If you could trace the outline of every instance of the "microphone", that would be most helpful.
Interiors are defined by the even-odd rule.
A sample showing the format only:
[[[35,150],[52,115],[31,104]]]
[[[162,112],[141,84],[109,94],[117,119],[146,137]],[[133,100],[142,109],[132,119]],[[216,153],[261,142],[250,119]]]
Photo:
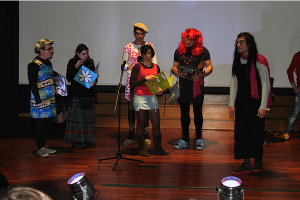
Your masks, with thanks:
[[[123,61],[123,64],[121,65],[121,69],[123,72],[126,62],[126,61]]]

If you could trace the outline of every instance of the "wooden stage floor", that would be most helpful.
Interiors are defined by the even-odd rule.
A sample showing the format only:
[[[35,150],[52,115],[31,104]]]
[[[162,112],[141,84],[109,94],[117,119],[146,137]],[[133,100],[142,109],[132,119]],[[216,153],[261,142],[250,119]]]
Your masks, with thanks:
[[[233,160],[233,131],[203,130],[204,150],[195,150],[195,139],[190,140],[188,149],[175,149],[174,144],[181,136],[181,129],[162,129],[163,138],[162,143],[165,150],[170,152],[170,156],[157,156],[152,154],[148,159],[138,155],[136,142],[128,146],[119,145],[122,157],[143,160],[144,163],[124,159],[120,159],[115,170],[112,169],[117,160],[115,158],[118,151],[118,128],[97,128],[97,135],[96,148],[81,150],[71,150],[71,142],[63,142],[64,130],[64,124],[55,124],[47,143],[49,147],[57,149],[57,153],[47,158],[40,158],[32,153],[37,148],[30,127],[22,126],[22,130],[14,135],[0,136],[0,161],[6,162],[0,168],[0,172],[5,176],[11,185],[29,186],[42,190],[48,194],[55,200],[72,200],[72,192],[67,183],[68,179],[73,175],[79,172],[85,172],[86,176],[94,185],[95,189],[99,191],[98,199],[105,200],[140,200],[155,199],[178,200],[195,200],[218,199],[218,194],[215,187],[220,187],[222,178],[232,175],[229,172],[243,161]],[[268,143],[264,148],[264,168],[262,172],[236,176],[242,180],[242,187],[246,199],[269,200],[286,199],[293,200],[300,199],[300,139],[297,131],[289,141],[282,141],[281,134],[277,132],[273,143]],[[127,137],[127,129],[121,129],[121,143]],[[113,157],[113,159],[99,162],[99,159]],[[153,145],[151,145],[148,152],[152,153]],[[194,138],[194,130],[189,134]]]

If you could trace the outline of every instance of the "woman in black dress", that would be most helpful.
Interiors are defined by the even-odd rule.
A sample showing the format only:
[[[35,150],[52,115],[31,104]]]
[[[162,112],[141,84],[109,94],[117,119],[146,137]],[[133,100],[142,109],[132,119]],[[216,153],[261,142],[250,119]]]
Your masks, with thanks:
[[[229,112],[231,116],[235,118],[235,128],[234,137],[235,141],[234,148],[234,159],[244,159],[242,165],[237,168],[232,170],[231,174],[240,174],[245,173],[258,172],[262,170],[263,164],[262,158],[263,154],[264,130],[266,110],[270,101],[270,80],[268,63],[264,56],[257,54],[257,47],[253,36],[247,32],[242,32],[237,37],[232,70],[232,77],[230,91]],[[250,163],[250,158],[255,158],[255,164],[253,169]]]

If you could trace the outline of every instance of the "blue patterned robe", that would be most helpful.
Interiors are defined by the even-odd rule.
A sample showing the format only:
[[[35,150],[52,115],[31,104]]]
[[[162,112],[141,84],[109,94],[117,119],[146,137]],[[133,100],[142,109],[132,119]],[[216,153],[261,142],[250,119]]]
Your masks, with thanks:
[[[37,76],[37,87],[40,98],[42,102],[42,106],[37,108],[36,103],[35,95],[34,97],[32,90],[31,92],[30,111],[30,117],[33,118],[44,118],[55,117],[56,115],[55,93],[55,85],[53,77],[53,69],[52,64],[48,65],[48,66],[35,57],[34,59],[29,62],[33,62],[39,66],[39,70]]]

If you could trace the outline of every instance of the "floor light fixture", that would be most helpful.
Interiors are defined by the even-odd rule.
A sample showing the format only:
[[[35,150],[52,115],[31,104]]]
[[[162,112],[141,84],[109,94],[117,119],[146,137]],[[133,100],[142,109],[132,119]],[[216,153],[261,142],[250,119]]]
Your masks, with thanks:
[[[244,191],[245,190],[241,189],[242,182],[241,179],[233,176],[227,176],[229,177],[224,177],[221,181],[221,187],[216,189],[219,194],[218,197],[220,196],[221,200],[239,200],[244,199]]]
[[[73,199],[76,200],[93,200],[95,191],[93,184],[89,181],[84,172],[80,172],[72,176],[67,182],[73,193]]]

